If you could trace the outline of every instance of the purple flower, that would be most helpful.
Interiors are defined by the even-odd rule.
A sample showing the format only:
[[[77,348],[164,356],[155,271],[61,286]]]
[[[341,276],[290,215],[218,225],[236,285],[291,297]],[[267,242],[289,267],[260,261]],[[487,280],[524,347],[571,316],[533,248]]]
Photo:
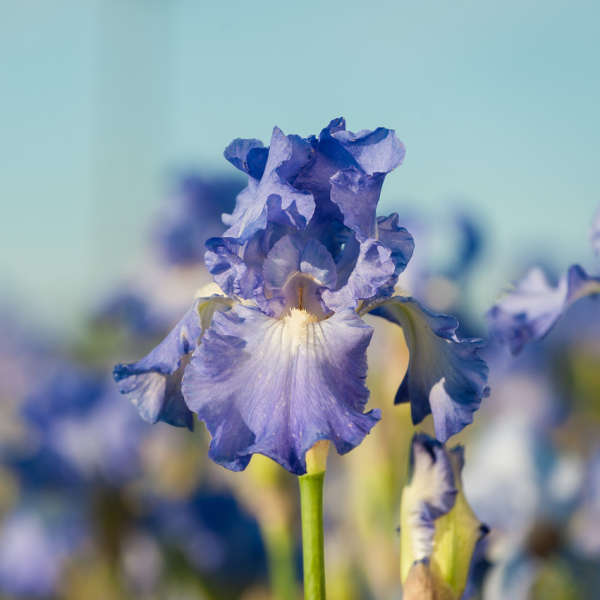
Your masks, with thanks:
[[[186,427],[193,431],[193,417],[184,400],[181,390],[181,379],[183,375],[183,368],[189,354],[195,349],[197,342],[219,305],[228,306],[222,298],[215,297],[206,299],[198,299],[161,343],[144,358],[136,363],[127,365],[116,365],[113,374],[121,392],[128,395],[144,420],[150,423],[161,421],[180,427]]]
[[[132,408],[123,403],[110,381],[91,370],[65,361],[58,361],[37,371],[38,380],[23,400],[20,408],[23,423],[27,428],[29,442],[6,453],[6,462],[16,469],[25,488],[73,486],[79,490],[93,481],[100,481],[114,485],[130,479],[139,473],[138,447],[141,438],[147,430]]]
[[[204,244],[207,239],[222,232],[221,215],[233,209],[235,197],[242,187],[237,179],[226,177],[202,177],[194,173],[188,173],[179,178],[177,187],[161,217],[156,233],[160,251],[166,261],[175,265],[193,265],[202,264],[205,249]]]
[[[357,446],[381,416],[378,411],[364,412],[368,397],[366,351],[373,331],[361,318],[371,311],[403,326],[412,355],[408,379],[399,392],[399,399],[411,401],[416,422],[432,411],[440,437],[445,439],[469,423],[486,389],[486,365],[477,355],[479,341],[456,339],[454,318],[431,314],[413,299],[393,296],[397,279],[410,260],[414,246],[411,235],[399,225],[397,215],[377,218],[376,208],[385,175],[402,162],[405,148],[390,129],[348,133],[343,119],[335,119],[316,137],[303,138],[275,129],[268,149],[256,140],[236,140],[225,150],[225,158],[248,175],[248,185],[238,196],[234,212],[223,219],[228,228],[222,236],[207,240],[205,262],[219,288],[216,294],[201,295],[165,340],[145,358],[134,364],[116,366],[115,377],[123,393],[128,393],[147,421],[163,420],[176,425],[191,425],[191,410],[206,424],[212,436],[210,457],[233,471],[245,468],[254,452],[267,455],[295,474],[305,473],[305,454],[318,440],[330,440],[341,454]]]
[[[597,567],[587,574],[581,567],[587,561],[598,557],[598,508],[600,504],[600,473],[598,456],[592,455],[587,468],[577,455],[561,452],[548,435],[548,431],[538,427],[536,422],[529,422],[522,414],[512,412],[504,416],[495,416],[491,430],[482,432],[471,448],[471,458],[465,471],[465,482],[474,508],[493,529],[495,536],[494,564],[486,580],[486,597],[528,599],[536,580],[542,575],[543,567],[553,567],[558,556],[564,561],[565,573],[573,576],[587,589],[597,589]]]
[[[189,498],[174,500],[149,498],[150,515],[148,520],[161,541],[169,548],[177,548],[184,558],[182,568],[188,562],[196,577],[200,576],[202,580],[217,586],[228,597],[239,597],[241,589],[263,575],[265,568],[264,548],[257,523],[239,505],[234,497],[222,491],[216,492],[204,487],[195,491]]]
[[[482,397],[488,396],[489,390],[486,384],[488,373],[487,365],[478,355],[483,343],[478,339],[458,339],[456,332],[459,324],[454,317],[431,313],[411,297],[400,297],[384,303],[372,312],[402,326],[409,350],[410,360],[407,372],[396,394],[395,403],[411,402],[412,423],[419,424],[428,414],[433,414],[436,437],[443,442],[472,422],[474,413],[479,407]]]
[[[556,286],[551,286],[541,268],[532,268],[516,286],[514,290],[505,295],[501,300],[488,311],[487,318],[491,335],[501,342],[507,345],[513,354],[519,353],[527,343],[541,339],[550,331],[565,312],[579,299],[590,296],[595,297],[600,293],[600,277],[590,276],[580,265],[572,265],[560,279]],[[600,237],[600,210],[594,218],[591,234],[591,241],[594,251],[598,253]]]
[[[401,529],[404,533],[405,546],[409,549],[410,560],[403,562],[403,579],[414,562],[427,561],[432,557],[434,549],[435,521],[453,508],[458,492],[457,486],[450,456],[441,443],[423,433],[417,433],[412,439],[410,451],[409,474],[402,498]]]
[[[73,557],[85,536],[84,525],[73,506],[57,506],[56,501],[50,502],[24,503],[20,508],[5,516],[0,527],[0,590],[11,597],[43,598],[52,597],[57,593],[63,572],[68,560]]]
[[[341,454],[359,444],[380,417],[376,411],[362,414],[369,395],[365,383],[367,368],[365,352],[373,332],[353,310],[339,312],[320,322],[306,311],[294,308],[283,318],[273,319],[254,307],[238,306],[228,312],[217,315],[193,357],[184,377],[183,390],[189,407],[200,415],[213,435],[210,454],[215,461],[233,470],[245,468],[253,453],[261,453],[274,458],[287,469],[296,473],[305,471],[304,453],[320,439],[331,439]]]
[[[99,327],[114,327],[131,334],[137,338],[157,336],[164,332],[166,328],[164,321],[150,305],[143,293],[132,290],[125,290],[110,296],[99,305],[93,314],[93,323]]]
[[[412,437],[408,478],[402,494],[400,518],[401,577],[407,596],[420,598],[424,591],[419,582],[422,577],[429,579],[429,585],[438,591],[437,597],[461,598],[467,584],[475,550],[489,529],[480,522],[471,509],[463,492],[461,474],[464,464],[464,450],[461,445],[448,450],[438,441],[421,432]]]
[[[519,353],[527,343],[543,338],[572,304],[584,297],[600,293],[600,277],[589,276],[582,267],[575,265],[569,268],[556,287],[551,286],[540,268],[532,268],[515,288],[490,309],[487,315],[491,335],[507,345],[513,354]]]

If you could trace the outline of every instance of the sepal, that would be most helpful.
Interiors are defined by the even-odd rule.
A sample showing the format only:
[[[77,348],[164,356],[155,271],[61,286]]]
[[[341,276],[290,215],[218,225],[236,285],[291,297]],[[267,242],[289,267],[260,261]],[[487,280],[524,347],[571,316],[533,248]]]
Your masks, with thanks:
[[[482,398],[490,392],[487,385],[488,367],[484,360],[478,355],[483,343],[478,339],[459,339],[456,334],[458,323],[453,316],[432,313],[413,298],[396,296],[376,305],[370,312],[375,315],[383,317],[401,326],[409,349],[409,364],[407,372],[396,394],[395,403],[410,402],[413,424],[419,424],[429,413],[433,414],[436,437],[443,442],[473,421],[473,414],[479,407]]]

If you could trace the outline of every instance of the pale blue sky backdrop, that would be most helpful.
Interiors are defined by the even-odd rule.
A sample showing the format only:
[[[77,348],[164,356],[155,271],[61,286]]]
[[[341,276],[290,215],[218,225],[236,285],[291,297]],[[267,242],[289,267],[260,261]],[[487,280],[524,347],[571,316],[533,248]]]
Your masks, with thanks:
[[[76,325],[89,305],[134,268],[144,248],[148,228],[167,187],[169,173],[182,166],[231,171],[221,155],[233,137],[258,137],[267,142],[274,124],[291,133],[315,134],[332,118],[343,114],[352,130],[382,126],[394,128],[407,147],[406,163],[387,179],[381,212],[400,207],[432,216],[449,212],[456,203],[478,215],[488,234],[488,254],[478,270],[474,304],[482,312],[527,258],[537,256],[562,268],[573,261],[592,264],[586,236],[592,213],[600,201],[598,141],[600,137],[600,4],[580,1],[336,2],[209,2],[186,0],[31,0],[24,2],[1,0],[0,191],[2,198],[0,280],[4,301],[16,302],[22,311],[57,327]]]

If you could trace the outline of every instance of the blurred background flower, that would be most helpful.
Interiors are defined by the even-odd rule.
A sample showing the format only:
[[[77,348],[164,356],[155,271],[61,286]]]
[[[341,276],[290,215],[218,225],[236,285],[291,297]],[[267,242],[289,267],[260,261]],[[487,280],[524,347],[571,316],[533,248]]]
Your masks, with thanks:
[[[590,277],[598,277],[598,234],[596,146],[600,130],[600,84],[596,72],[598,6],[588,1],[477,3],[459,6],[397,2],[282,5],[210,4],[188,1],[61,0],[53,3],[4,3],[0,42],[5,64],[0,116],[3,212],[0,233],[0,597],[15,598],[241,598],[245,600],[298,598],[300,568],[297,491],[288,474],[257,456],[243,474],[231,474],[207,460],[209,436],[200,425],[193,432],[145,423],[108,378],[113,363],[143,357],[172,328],[196,291],[211,279],[203,263],[203,241],[224,231],[218,215],[230,212],[244,182],[221,156],[224,148],[237,135],[267,139],[273,124],[308,136],[317,122],[343,114],[352,122],[392,126],[408,148],[403,168],[387,178],[379,213],[396,212],[415,240],[414,256],[398,282],[401,290],[438,311],[459,316],[461,337],[486,336],[483,314],[535,265],[553,287],[574,263]],[[521,352],[513,356],[495,337],[485,350],[492,390],[469,426],[449,443],[465,445],[464,491],[477,516],[491,528],[476,554],[465,598],[595,599],[600,588],[600,495],[598,445],[600,430],[600,302],[593,294],[570,304],[563,296],[549,306],[555,324],[542,339],[530,328]],[[359,448],[343,460],[331,456],[325,497],[328,596],[334,600],[400,598],[400,502],[413,430],[407,405],[392,405],[410,358],[401,329],[382,326],[367,316],[375,331],[369,354],[370,405],[382,411],[382,420]],[[529,296],[511,312],[509,324],[523,324],[521,313],[548,315],[548,305]],[[433,434],[430,416],[420,427]]]

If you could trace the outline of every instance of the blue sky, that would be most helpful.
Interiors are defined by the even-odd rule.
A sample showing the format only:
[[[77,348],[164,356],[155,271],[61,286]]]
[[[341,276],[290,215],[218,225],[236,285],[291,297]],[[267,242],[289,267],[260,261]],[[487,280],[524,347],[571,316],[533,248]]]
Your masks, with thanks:
[[[586,230],[600,198],[597,170],[600,129],[600,80],[598,76],[600,9],[593,2],[334,2],[270,3],[137,0],[35,1],[26,3],[3,2],[0,44],[3,61],[0,124],[0,190],[2,194],[0,281],[6,298],[51,323],[77,324],[90,302],[135,268],[144,246],[145,234],[174,169],[183,166],[228,170],[221,151],[234,137],[258,137],[267,140],[275,123],[288,132],[314,134],[333,117],[344,114],[351,129],[393,127],[407,146],[406,163],[387,179],[381,212],[395,208],[419,210],[432,217],[446,213],[458,202],[479,216],[489,236],[488,255],[480,268],[473,302],[482,311],[529,257],[555,262],[559,268],[576,261],[591,265]]]

